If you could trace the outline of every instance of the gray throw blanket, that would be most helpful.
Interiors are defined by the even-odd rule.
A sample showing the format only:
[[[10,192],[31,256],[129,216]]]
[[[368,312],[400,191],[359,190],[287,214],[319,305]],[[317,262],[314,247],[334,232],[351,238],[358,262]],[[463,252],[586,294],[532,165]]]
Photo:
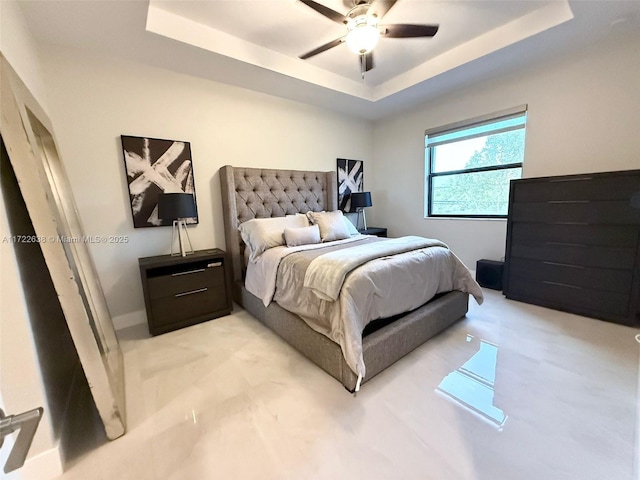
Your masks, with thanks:
[[[438,240],[414,236],[408,236],[362,245],[356,248],[333,251],[322,255],[313,260],[307,269],[304,280],[304,286],[311,289],[318,298],[329,301],[337,300],[346,277],[352,270],[374,259],[388,256],[428,247],[439,246],[448,248],[447,245]]]

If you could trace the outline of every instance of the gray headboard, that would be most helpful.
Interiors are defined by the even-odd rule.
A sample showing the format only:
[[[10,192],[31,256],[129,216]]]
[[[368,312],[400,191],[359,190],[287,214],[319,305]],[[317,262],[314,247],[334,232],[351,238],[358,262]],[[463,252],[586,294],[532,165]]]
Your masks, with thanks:
[[[238,231],[238,226],[245,221],[255,218],[263,218],[284,216],[288,214],[303,213],[310,211],[337,210],[337,179],[335,171],[327,172],[232,167],[228,165],[220,168],[220,176],[226,247],[231,256],[233,272],[234,300],[239,301],[238,283],[242,281],[244,244]]]

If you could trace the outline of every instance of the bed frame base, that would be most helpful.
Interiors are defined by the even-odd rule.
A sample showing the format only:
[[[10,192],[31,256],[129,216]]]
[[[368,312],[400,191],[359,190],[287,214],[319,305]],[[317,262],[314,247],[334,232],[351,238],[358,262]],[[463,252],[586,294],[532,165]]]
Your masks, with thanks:
[[[364,383],[428,340],[465,316],[468,309],[468,294],[456,290],[445,294],[427,303],[390,324],[368,335],[363,338],[363,356],[367,371],[366,376],[361,382]],[[274,302],[265,308],[260,299],[249,293],[242,285],[236,285],[241,294],[241,305],[255,317],[301,353],[344,385],[348,391],[353,392],[358,378],[346,364],[339,345],[314,330],[296,315],[284,309]]]

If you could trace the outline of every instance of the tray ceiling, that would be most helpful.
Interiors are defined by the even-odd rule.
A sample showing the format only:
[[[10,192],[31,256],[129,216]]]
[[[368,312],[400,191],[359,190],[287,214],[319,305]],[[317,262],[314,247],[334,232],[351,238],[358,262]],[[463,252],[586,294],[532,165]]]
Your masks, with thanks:
[[[300,60],[298,56],[343,34],[342,26],[329,20],[297,0],[216,0],[196,1],[124,0],[116,1],[94,0],[31,0],[18,2],[34,38],[46,45],[59,45],[145,64],[319,106],[360,118],[376,119],[396,113],[437,96],[506,74],[532,68],[543,62],[575,53],[594,43],[605,41],[637,41],[640,28],[640,2],[627,0],[525,0],[399,0],[381,22],[440,24],[436,37],[411,39],[382,38],[374,51],[377,66],[361,80],[356,56],[343,44],[306,60]],[[319,0],[322,4],[342,13],[348,12],[347,0]]]
[[[565,22],[574,18],[567,1],[541,1],[486,0],[448,1],[401,0],[384,16],[384,23],[413,23],[440,24],[436,37],[402,39],[382,38],[375,49],[376,67],[361,80],[358,56],[349,51],[345,44],[306,60],[300,60],[298,56],[322,44],[343,36],[346,29],[295,0],[178,1],[152,0],[149,5],[147,30],[185,43],[364,99],[375,101]],[[322,4],[345,14],[349,9],[342,0],[323,0]]]

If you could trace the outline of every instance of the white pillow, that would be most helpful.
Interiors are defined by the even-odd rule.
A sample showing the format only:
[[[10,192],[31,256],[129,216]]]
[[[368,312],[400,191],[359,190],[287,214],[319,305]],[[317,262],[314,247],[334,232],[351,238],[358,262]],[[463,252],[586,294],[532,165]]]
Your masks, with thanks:
[[[260,255],[266,250],[277,246],[284,245],[284,229],[288,228],[303,227],[308,226],[308,218],[304,215],[295,214],[282,217],[262,218],[252,219],[241,224],[238,229],[245,244],[249,250],[249,260],[255,263]]]
[[[318,225],[322,242],[325,242],[349,238],[351,235],[344,221],[342,211],[336,210],[338,211],[326,212],[307,212],[307,216],[312,223]]]
[[[344,222],[351,236],[357,235],[361,235],[360,234],[349,218],[345,215],[343,215]]]
[[[284,235],[287,246],[292,247],[302,245],[320,243],[320,231],[318,225],[311,225],[313,226],[304,227],[284,228]]]

